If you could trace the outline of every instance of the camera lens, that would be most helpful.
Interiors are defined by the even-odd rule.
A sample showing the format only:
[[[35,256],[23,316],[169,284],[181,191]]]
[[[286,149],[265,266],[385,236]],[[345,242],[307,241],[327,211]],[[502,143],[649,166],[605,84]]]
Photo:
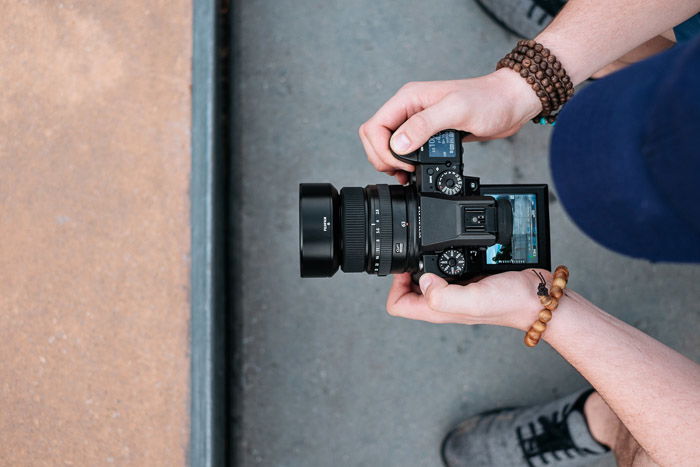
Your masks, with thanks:
[[[341,266],[344,272],[365,272],[381,275],[417,269],[416,219],[418,210],[414,191],[409,187],[394,185],[369,185],[365,187],[344,187],[339,193],[331,184],[300,184],[300,206],[299,210],[300,234],[300,257],[302,277],[331,277]]]

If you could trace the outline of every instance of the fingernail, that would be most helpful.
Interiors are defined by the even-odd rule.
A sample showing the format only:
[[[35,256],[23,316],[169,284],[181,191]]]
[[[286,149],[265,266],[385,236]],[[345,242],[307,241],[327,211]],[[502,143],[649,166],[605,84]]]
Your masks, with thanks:
[[[425,294],[428,289],[434,280],[430,274],[423,274],[419,280],[419,285],[422,293]]]
[[[410,145],[410,141],[405,134],[402,133],[392,138],[391,143],[393,150],[398,153],[402,153],[408,149]]]

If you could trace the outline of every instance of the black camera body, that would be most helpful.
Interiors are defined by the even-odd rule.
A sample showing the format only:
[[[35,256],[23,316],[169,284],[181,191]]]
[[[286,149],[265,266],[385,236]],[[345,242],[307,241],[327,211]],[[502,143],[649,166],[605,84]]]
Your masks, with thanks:
[[[394,156],[415,166],[408,185],[369,185],[365,187],[345,187],[338,193],[331,184],[300,184],[300,249],[302,277],[327,277],[333,275],[340,265],[345,272],[366,272],[379,275],[404,272],[411,272],[419,275],[425,272],[434,273],[453,282],[463,281],[479,275],[530,268],[550,268],[548,204],[547,185],[481,185],[479,178],[463,175],[462,132],[447,129],[435,135],[414,153]]]

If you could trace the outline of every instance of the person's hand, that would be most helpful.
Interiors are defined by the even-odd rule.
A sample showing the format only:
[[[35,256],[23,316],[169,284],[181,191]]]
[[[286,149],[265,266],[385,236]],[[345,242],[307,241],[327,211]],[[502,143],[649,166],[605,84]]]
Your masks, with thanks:
[[[515,72],[509,69],[502,69],[488,75],[476,78],[460,80],[408,83],[380,108],[378,112],[360,127],[359,134],[368,158],[377,170],[397,176],[402,183],[407,182],[406,171],[414,171],[412,166],[395,158],[390,151],[390,145],[396,154],[406,154],[415,150],[425,143],[432,135],[446,129],[455,129],[472,133],[464,141],[483,140],[506,137],[515,133],[529,120],[541,111],[541,102],[530,86]]]
[[[409,273],[395,275],[387,300],[387,312],[394,316],[437,323],[488,324],[512,327],[526,331],[535,319],[542,306],[537,296],[537,287],[540,281],[536,274],[531,270],[500,273],[466,285],[449,284],[443,279],[434,274],[424,274],[420,280],[420,291],[416,290]],[[552,278],[550,271],[539,270],[550,285]]]

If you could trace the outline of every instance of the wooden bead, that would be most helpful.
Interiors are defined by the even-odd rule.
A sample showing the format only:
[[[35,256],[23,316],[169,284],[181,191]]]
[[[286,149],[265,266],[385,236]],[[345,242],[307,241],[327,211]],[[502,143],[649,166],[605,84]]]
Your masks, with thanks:
[[[522,66],[527,67],[531,66],[532,65],[532,61],[528,58],[523,58],[521,64],[522,62]]]
[[[555,298],[551,297],[551,302],[547,303],[549,304],[544,305],[546,309],[552,311],[556,309],[558,305],[558,300]]]
[[[544,75],[545,74],[541,71],[537,71],[535,74],[535,77],[539,80],[543,79]]]
[[[538,344],[539,340],[540,339],[534,339],[530,338],[526,333],[524,340],[525,345],[529,347],[534,347]]]
[[[566,288],[567,282],[563,277],[555,277],[552,283],[553,288],[554,286],[559,287],[562,289]]]
[[[541,302],[542,305],[546,307],[552,303],[553,299],[551,296],[547,295],[541,295],[543,296],[539,296],[539,298]]]
[[[550,321],[552,317],[552,313],[550,310],[544,309],[539,312],[538,317],[539,321],[546,323]]]
[[[570,273],[567,267],[563,265],[558,265],[555,270],[555,274],[558,272],[564,273],[566,275],[567,281]]]
[[[550,294],[553,298],[560,299],[563,294],[563,290],[561,287],[557,286],[553,286],[550,290]]]
[[[528,336],[529,337],[535,340],[539,340],[541,336],[541,333],[535,330],[531,327],[527,334]]]
[[[527,41],[526,46],[530,48],[534,48],[537,42],[531,39]]]
[[[538,320],[534,322],[531,328],[532,329],[537,332],[542,333],[546,330],[547,325],[543,322]]]

